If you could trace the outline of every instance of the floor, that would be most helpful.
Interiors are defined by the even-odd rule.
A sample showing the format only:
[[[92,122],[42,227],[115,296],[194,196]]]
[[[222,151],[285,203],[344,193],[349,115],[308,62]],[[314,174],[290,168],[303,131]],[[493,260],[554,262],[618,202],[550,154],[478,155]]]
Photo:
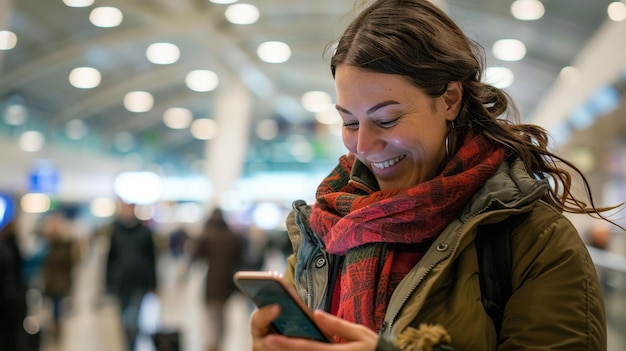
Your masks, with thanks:
[[[65,318],[61,338],[54,343],[48,334],[42,332],[41,351],[123,351],[122,334],[118,321],[118,311],[114,302],[100,294],[101,278],[101,259],[96,256],[88,260],[78,269],[76,292]],[[185,272],[184,265],[176,262],[168,256],[162,258],[159,267],[160,276],[163,286],[160,292],[160,309],[154,309],[162,318],[160,328],[181,330],[180,346],[182,351],[205,351],[204,343],[208,337],[201,302],[201,285],[204,267],[197,265]],[[623,274],[609,275],[606,298],[609,339],[609,351],[626,351],[626,278]],[[248,325],[248,320],[251,307],[242,296],[234,296],[227,305],[227,340],[222,351],[242,351],[251,349]],[[154,347],[150,340],[145,339],[138,342],[138,351],[154,351]],[[48,318],[45,305],[42,303],[40,311],[36,316],[41,325],[46,325]],[[280,269],[280,257],[269,263],[271,269]]]
[[[119,321],[119,310],[114,300],[101,294],[101,275],[102,259],[94,258],[85,262],[78,270],[75,293],[64,319],[61,335],[56,341],[44,328],[41,334],[41,351],[125,351],[122,339],[123,335]],[[148,322],[144,324],[146,329],[177,330],[181,332],[180,351],[206,351],[205,342],[210,336],[205,328],[206,324],[201,298],[202,278],[206,268],[201,265],[193,265],[185,271],[186,263],[174,261],[170,256],[165,256],[160,259],[159,267],[160,281],[162,285],[157,299],[160,303],[152,305],[151,313],[158,313],[160,318],[150,318],[162,321],[158,326]],[[251,306],[243,296],[234,295],[227,304],[227,336],[223,351],[235,351],[250,350],[248,322]],[[49,323],[50,317],[45,302],[42,302],[39,312],[35,314],[42,327]],[[150,339],[144,337],[137,340],[137,351],[154,351],[155,347]]]

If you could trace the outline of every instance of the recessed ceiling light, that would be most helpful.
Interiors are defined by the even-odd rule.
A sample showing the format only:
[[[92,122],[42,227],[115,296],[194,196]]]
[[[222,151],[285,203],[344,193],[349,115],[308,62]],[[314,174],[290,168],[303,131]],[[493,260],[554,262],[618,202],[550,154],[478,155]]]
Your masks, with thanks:
[[[21,149],[28,152],[35,152],[40,150],[43,148],[45,141],[45,137],[40,131],[34,131],[26,131],[21,134],[18,142]]]
[[[501,60],[506,61],[518,61],[522,59],[526,54],[526,48],[523,42],[519,40],[513,39],[503,39],[496,41],[493,45],[492,50],[495,57]]]
[[[215,138],[218,134],[219,130],[217,122],[215,120],[207,118],[200,118],[193,121],[190,128],[190,131],[193,137],[200,140],[210,140]]]
[[[207,92],[216,89],[219,84],[219,79],[216,73],[212,71],[208,70],[195,70],[188,73],[185,79],[185,82],[188,88],[191,90],[199,92]]]
[[[166,110],[163,116],[163,120],[166,126],[173,129],[183,129],[189,127],[193,119],[192,111],[186,108],[177,107],[173,107]]]
[[[125,108],[130,111],[138,113],[145,112],[151,110],[154,104],[154,100],[153,96],[149,93],[144,91],[134,91],[126,94],[123,101]]]
[[[63,0],[63,3],[69,7],[86,7],[91,6],[94,2],[94,0]]]
[[[4,118],[5,122],[9,125],[16,126],[21,125],[25,123],[28,117],[28,112],[27,107],[20,103],[16,103],[14,104],[9,104],[5,107],[4,114]]]
[[[608,15],[611,20],[616,21],[622,21],[626,19],[626,6],[623,2],[615,1],[608,5],[607,10]]]
[[[165,65],[174,63],[178,61],[180,57],[180,49],[175,44],[169,43],[161,42],[159,43],[154,43],[149,46],[146,51],[146,56],[150,62],[156,64],[160,64]]]
[[[75,87],[81,89],[89,89],[97,87],[101,81],[101,74],[97,69],[89,67],[79,67],[74,69],[70,72],[69,79],[70,84]]]
[[[511,12],[513,16],[517,19],[522,20],[536,20],[541,18],[545,14],[545,9],[542,3],[538,0],[515,0],[511,5]]]
[[[332,101],[331,97],[328,93],[321,91],[309,91],[303,95],[301,101],[303,106],[305,110],[312,112],[321,112],[332,108]]]
[[[505,67],[488,67],[485,71],[485,77],[484,81],[488,84],[492,85],[497,88],[502,89],[509,87],[514,81],[514,76],[513,72],[509,69]]]
[[[272,63],[279,63],[286,62],[290,58],[291,54],[291,50],[289,46],[285,43],[278,41],[268,41],[260,44],[257,50],[257,54],[261,60],[265,62]]]
[[[17,42],[17,38],[16,34],[10,31],[9,31],[4,30],[0,31],[0,50],[8,50],[12,49],[16,46]]]
[[[336,109],[332,108],[324,111],[316,112],[315,115],[316,120],[320,123],[327,125],[333,125],[337,124],[341,122],[341,117]]]
[[[234,24],[238,24],[242,25],[255,23],[258,19],[260,15],[258,8],[256,6],[249,4],[235,4],[230,6],[225,10],[225,15],[228,21]]]
[[[99,7],[92,10],[90,14],[89,19],[94,26],[106,28],[115,27],[119,26],[121,24],[123,17],[122,12],[118,9],[114,7]]]

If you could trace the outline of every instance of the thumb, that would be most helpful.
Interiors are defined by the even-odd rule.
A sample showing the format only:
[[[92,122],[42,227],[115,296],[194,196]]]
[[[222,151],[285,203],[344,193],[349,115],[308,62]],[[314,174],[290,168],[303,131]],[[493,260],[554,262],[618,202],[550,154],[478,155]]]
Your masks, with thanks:
[[[270,333],[272,329],[270,325],[273,320],[277,318],[280,313],[280,306],[277,304],[274,304],[256,309],[252,314],[250,320],[252,336],[257,337],[261,337],[266,335]]]

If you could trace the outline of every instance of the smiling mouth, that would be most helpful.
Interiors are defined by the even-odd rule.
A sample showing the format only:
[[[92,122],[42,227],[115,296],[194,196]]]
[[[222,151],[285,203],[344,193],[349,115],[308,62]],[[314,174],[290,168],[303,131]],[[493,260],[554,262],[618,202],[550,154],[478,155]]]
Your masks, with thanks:
[[[406,155],[402,155],[393,159],[382,162],[371,162],[372,166],[378,169],[384,169],[392,166],[400,161],[406,157]]]

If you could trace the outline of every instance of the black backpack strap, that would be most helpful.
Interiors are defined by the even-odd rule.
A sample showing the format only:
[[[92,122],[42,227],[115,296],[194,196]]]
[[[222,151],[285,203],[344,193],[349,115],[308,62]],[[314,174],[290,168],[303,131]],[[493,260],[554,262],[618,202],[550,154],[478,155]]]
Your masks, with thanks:
[[[478,259],[480,284],[482,300],[485,309],[492,319],[499,337],[505,306],[512,293],[512,259],[511,234],[514,226],[519,223],[521,219],[525,215],[516,215],[508,218],[501,222],[482,225],[478,227],[475,241]]]

